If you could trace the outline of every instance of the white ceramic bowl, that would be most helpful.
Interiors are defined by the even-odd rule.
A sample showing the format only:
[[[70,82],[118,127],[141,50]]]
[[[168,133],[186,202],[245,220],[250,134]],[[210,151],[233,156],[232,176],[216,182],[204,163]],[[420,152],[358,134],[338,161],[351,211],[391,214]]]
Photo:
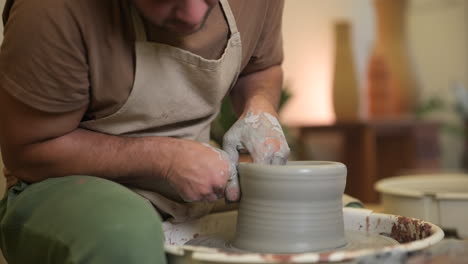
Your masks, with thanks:
[[[381,193],[381,199],[385,212],[400,215],[422,219],[441,226],[446,229],[455,229],[458,235],[464,238],[468,238],[468,174],[441,174],[410,175],[394,177],[383,179],[376,183],[375,189]]]

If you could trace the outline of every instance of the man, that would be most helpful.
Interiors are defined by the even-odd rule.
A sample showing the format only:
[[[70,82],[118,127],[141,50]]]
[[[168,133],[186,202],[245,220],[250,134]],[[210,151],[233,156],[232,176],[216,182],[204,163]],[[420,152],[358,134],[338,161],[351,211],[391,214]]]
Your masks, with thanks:
[[[235,166],[240,148],[247,148],[256,163],[284,164],[290,151],[277,120],[276,110],[282,81],[281,15],[283,3],[279,0],[99,0],[9,0],[4,10],[5,36],[0,55],[0,141],[10,188],[0,207],[2,248],[8,263],[164,263],[161,217],[183,222],[210,212],[213,202],[224,197],[231,201],[239,200],[240,194]],[[224,137],[224,151],[208,146],[210,123],[217,115],[221,100],[226,94],[230,94],[239,119]]]

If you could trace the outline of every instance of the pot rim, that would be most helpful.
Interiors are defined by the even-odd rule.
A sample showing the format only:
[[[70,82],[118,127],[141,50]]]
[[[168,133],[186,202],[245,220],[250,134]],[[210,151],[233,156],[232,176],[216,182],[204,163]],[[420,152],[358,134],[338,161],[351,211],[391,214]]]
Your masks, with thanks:
[[[238,170],[240,177],[245,173],[258,178],[287,178],[296,177],[294,178],[316,179],[322,177],[327,177],[336,176],[340,178],[342,177],[346,178],[347,169],[343,163],[332,161],[290,161],[285,165],[274,165],[254,163],[238,163]]]

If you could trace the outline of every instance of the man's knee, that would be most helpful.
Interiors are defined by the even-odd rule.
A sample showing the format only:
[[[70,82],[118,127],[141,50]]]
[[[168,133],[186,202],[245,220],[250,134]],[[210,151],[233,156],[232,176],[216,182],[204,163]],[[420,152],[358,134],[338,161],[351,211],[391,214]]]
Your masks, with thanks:
[[[13,239],[15,243],[6,242],[5,249],[9,259],[22,261],[10,263],[39,263],[37,262],[27,262],[23,255],[32,247],[40,248],[44,253],[36,252],[38,258],[57,256],[62,261],[66,258],[71,261],[65,263],[164,263],[163,236],[160,217],[148,202],[121,185],[102,179],[86,176],[71,176],[58,179],[52,179],[27,187],[13,202],[9,203],[11,208],[7,208],[7,213],[2,220],[3,239],[8,240]],[[38,261],[45,264],[51,262]]]
[[[98,222],[88,231],[83,231],[84,234],[82,238],[73,241],[69,241],[70,252],[75,252],[73,259],[78,261],[72,263],[84,263],[78,260],[93,259],[92,263],[163,263],[165,258],[163,243],[164,238],[162,231],[160,219],[144,214],[138,213],[136,214],[127,216],[115,215],[121,219],[108,219],[108,215],[100,219],[94,219]],[[89,224],[81,228],[89,228]]]

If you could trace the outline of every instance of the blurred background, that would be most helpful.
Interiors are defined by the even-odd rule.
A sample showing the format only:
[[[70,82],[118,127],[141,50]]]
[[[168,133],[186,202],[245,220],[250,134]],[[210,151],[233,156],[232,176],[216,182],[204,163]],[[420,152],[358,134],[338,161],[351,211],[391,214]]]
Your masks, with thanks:
[[[347,193],[369,204],[378,204],[380,200],[374,185],[380,179],[407,174],[450,173],[462,172],[468,165],[465,159],[465,127],[468,110],[468,1],[457,0],[286,0],[283,20],[284,60],[285,80],[280,115],[292,152],[291,160],[332,160],[344,162],[348,168]],[[218,141],[234,120],[230,111],[224,109],[214,126],[214,139]]]
[[[285,55],[285,87],[290,97],[281,110],[281,120],[291,135],[290,140],[296,159],[322,159],[343,161],[349,168],[347,193],[368,202],[378,202],[378,195],[373,189],[373,183],[382,178],[410,173],[462,171],[467,164],[463,161],[465,148],[466,90],[468,83],[468,1],[460,0],[327,0],[300,0],[286,1],[283,24]]]
[[[334,160],[344,162],[348,168],[348,179],[346,192],[370,206],[378,206],[381,200],[373,185],[381,179],[408,174],[438,174],[463,172],[468,166],[466,158],[465,127],[468,117],[468,0],[286,0],[283,21],[283,33],[285,56],[284,66],[285,74],[283,101],[280,114],[292,151],[292,160]],[[227,123],[229,113],[223,113],[217,121]],[[5,0],[0,0],[2,8]]]

